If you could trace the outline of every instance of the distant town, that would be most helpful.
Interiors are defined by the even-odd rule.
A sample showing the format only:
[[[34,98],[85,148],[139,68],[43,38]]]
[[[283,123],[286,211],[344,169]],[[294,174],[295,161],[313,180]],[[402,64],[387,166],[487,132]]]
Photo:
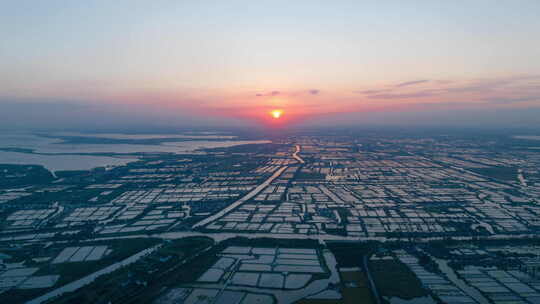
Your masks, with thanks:
[[[499,304],[540,304],[540,139],[534,136],[480,136],[472,134],[405,134],[344,132],[340,134],[316,135],[299,133],[273,137],[271,142],[200,149],[179,154],[168,152],[131,154],[135,161],[85,170],[58,170],[53,172],[40,165],[0,164],[0,303],[277,303],[321,304],[325,303],[422,304],[462,303]],[[87,145],[92,139],[80,139]],[[33,152],[3,149],[12,152]]]

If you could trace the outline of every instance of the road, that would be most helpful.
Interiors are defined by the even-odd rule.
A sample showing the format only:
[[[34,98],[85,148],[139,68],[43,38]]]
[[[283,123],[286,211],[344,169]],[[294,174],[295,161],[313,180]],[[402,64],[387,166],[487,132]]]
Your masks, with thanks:
[[[239,269],[241,264],[241,259],[236,259],[236,260],[233,265],[232,264],[231,270],[225,282],[218,292],[214,297],[212,301],[212,304],[216,303],[222,294],[229,285],[231,283],[232,279],[235,274]]]
[[[371,272],[370,271],[368,267],[368,258],[365,254],[363,257],[363,266],[368,279],[369,285],[374,297],[377,304],[381,304],[380,297],[377,290],[376,286],[372,278]]]
[[[320,185],[319,187],[322,192],[335,202],[340,205],[345,205],[347,204],[336,195],[332,192],[325,186],[324,185]]]
[[[99,277],[105,274],[110,273],[122,267],[126,266],[135,262],[141,258],[155,251],[160,248],[163,244],[160,244],[153,247],[146,249],[123,260],[108,266],[104,268],[72,282],[55,289],[30,301],[26,302],[26,304],[38,304],[46,302],[61,295],[65,293],[72,292],[82,287],[91,283]]]
[[[518,175],[517,177],[522,186],[527,187],[527,183],[525,177],[524,179],[523,171],[522,169],[518,169]]]
[[[293,159],[294,158],[301,163],[304,164],[305,162],[298,154],[300,153],[301,149],[299,145],[295,145],[296,150],[295,151],[292,155]]]
[[[484,304],[489,304],[490,302],[486,297],[475,288],[469,285],[457,276],[454,270],[448,266],[448,261],[438,259],[430,255],[431,258],[435,261],[439,268],[446,276],[446,278],[459,288],[466,294],[473,298],[477,303]]]
[[[200,227],[206,225],[211,222],[214,221],[223,216],[243,203],[247,201],[252,198],[258,194],[265,188],[275,179],[281,175],[289,166],[284,166],[279,169],[271,176],[261,184],[244,196],[225,208],[213,215],[195,224],[193,227],[194,228]]]

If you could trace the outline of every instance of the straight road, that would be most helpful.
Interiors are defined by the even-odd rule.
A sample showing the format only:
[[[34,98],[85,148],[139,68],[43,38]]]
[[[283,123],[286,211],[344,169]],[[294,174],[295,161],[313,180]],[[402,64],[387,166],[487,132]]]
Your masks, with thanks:
[[[381,304],[381,302],[379,294],[375,284],[372,278],[372,277],[371,273],[368,267],[368,258],[365,254],[363,257],[363,264],[366,275],[367,276],[370,287],[371,290],[375,299],[375,301],[377,304]]]
[[[265,188],[275,179],[281,175],[289,166],[284,166],[279,169],[271,176],[261,184],[244,196],[225,208],[213,215],[195,224],[192,228],[195,228],[206,225],[211,222],[214,221],[223,216],[237,207],[255,196],[261,192]]]
[[[160,248],[163,245],[161,244],[156,245],[156,246],[146,249],[123,260],[115,263],[104,268],[72,282],[60,287],[53,290],[45,294],[25,303],[28,304],[38,304],[46,302],[61,295],[65,293],[72,292],[78,289],[91,283],[99,277],[105,274],[110,273],[122,267],[124,267],[135,262],[146,255],[150,254]]]

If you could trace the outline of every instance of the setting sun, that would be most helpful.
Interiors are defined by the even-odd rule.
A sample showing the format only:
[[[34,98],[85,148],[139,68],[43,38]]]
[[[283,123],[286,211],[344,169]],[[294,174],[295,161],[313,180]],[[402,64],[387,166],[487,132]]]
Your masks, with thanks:
[[[278,119],[282,116],[283,112],[283,110],[281,110],[275,109],[277,110],[272,110],[270,114],[271,114],[274,119]]]

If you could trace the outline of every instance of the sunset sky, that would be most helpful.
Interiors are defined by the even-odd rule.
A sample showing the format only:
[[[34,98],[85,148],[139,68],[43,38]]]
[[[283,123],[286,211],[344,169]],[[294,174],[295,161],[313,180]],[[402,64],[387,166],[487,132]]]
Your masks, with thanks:
[[[157,123],[179,125],[197,124],[246,126],[352,124],[358,123],[419,124],[467,124],[482,123],[518,125],[540,125],[540,1],[230,1],[95,1],[7,0],[0,3],[0,126],[17,125],[52,126],[86,124]],[[280,119],[273,118],[271,110],[283,110]]]

